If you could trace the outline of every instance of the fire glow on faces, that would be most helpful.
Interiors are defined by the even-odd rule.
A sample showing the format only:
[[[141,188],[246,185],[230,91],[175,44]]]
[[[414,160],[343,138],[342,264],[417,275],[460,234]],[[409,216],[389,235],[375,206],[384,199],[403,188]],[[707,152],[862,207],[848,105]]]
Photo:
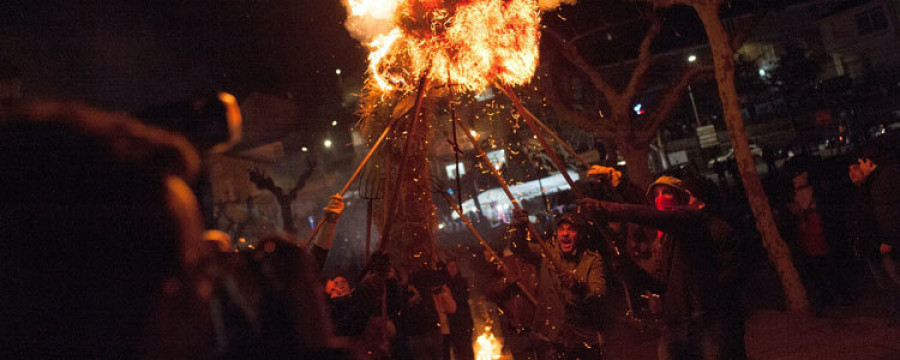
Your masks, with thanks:
[[[368,72],[372,89],[386,93],[395,91],[408,92],[414,90],[419,79],[424,75],[435,86],[450,83],[468,91],[480,92],[495,82],[511,85],[520,85],[530,82],[538,63],[540,12],[537,0],[346,0],[350,14],[345,27],[370,49]]]
[[[679,200],[678,191],[668,186],[656,186],[652,189],[655,207],[659,210],[673,210],[686,204]]]
[[[557,230],[557,240],[559,248],[562,252],[567,254],[572,252],[575,248],[575,243],[578,235],[577,228],[573,224],[566,222],[562,222],[559,226]]]

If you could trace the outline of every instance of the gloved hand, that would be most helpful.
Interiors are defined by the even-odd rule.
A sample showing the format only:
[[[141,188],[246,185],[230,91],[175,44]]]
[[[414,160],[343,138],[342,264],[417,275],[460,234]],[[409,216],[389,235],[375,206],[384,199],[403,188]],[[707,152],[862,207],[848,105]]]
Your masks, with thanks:
[[[579,212],[584,219],[595,222],[606,222],[606,211],[603,207],[601,201],[593,198],[582,198],[576,200]]]
[[[529,215],[527,210],[521,209],[513,209],[512,214],[512,225],[517,228],[526,228],[529,224]]]
[[[613,187],[617,187],[621,182],[622,177],[622,173],[614,168],[596,165],[593,165],[587,172],[587,176],[591,179],[597,181],[609,181]]]
[[[328,204],[323,209],[326,213],[332,215],[335,219],[339,218],[344,209],[344,203],[341,194],[335,194],[330,197]]]

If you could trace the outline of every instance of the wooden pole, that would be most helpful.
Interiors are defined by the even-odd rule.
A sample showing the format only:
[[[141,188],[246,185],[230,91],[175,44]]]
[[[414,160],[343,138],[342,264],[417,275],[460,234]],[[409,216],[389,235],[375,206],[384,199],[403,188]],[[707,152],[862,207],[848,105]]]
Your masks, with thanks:
[[[396,122],[398,118],[393,118],[387,125],[381,134],[367,154],[363,159],[358,167],[345,184],[339,193],[342,198],[351,185],[359,175],[367,163],[381,144]],[[313,240],[321,227],[325,221],[324,215],[315,227],[303,246],[304,247],[308,246]]]
[[[578,191],[573,180],[570,177],[566,168],[554,150],[548,144],[541,131],[531,119],[524,115],[525,122],[529,127],[557,169],[562,175],[577,198],[584,198],[585,196]],[[508,85],[501,85],[501,91],[503,92],[510,98],[520,114],[524,114],[528,111],[521,102]]]
[[[521,102],[515,93],[507,86],[502,86],[498,84],[496,86],[509,98],[516,104],[519,113],[545,131],[558,143],[562,145],[567,152],[574,157],[576,161],[589,168],[590,166],[579,154],[564,141],[551,129],[526,108],[520,106]]]
[[[508,96],[521,114],[527,113],[531,115],[531,119],[526,116],[525,122],[530,128],[556,167],[570,186],[571,190],[577,198],[587,198],[576,187],[574,182],[569,176],[563,163],[553,149],[549,146],[540,130],[535,125],[533,120],[538,120],[524,106],[512,90],[508,85],[501,85],[501,91]],[[596,228],[611,244],[613,237],[612,233],[602,224],[597,224]],[[560,139],[559,141],[564,144]]]
[[[485,151],[471,133],[471,129],[465,124],[465,121],[458,121],[457,123],[470,141],[478,154],[477,157],[485,166],[489,168],[491,172],[498,181],[515,209],[522,209],[519,203],[515,198],[509,189],[508,185],[494,165],[490,161],[487,157]],[[549,245],[545,242],[532,223],[528,222],[528,230],[532,238],[541,248],[549,260],[560,273],[568,273],[562,265],[561,261],[551,249]]]
[[[501,256],[487,243],[474,226],[469,218],[464,214],[462,210],[449,194],[441,189],[440,192],[442,196],[450,206],[460,217],[467,226],[470,231],[484,248],[490,253],[492,257],[496,259],[501,268],[503,268],[505,273],[510,273],[509,269],[503,261]],[[519,283],[515,282],[516,286],[518,286],[522,293],[532,304],[537,305],[537,299]]]
[[[387,250],[391,238],[390,231],[393,224],[393,216],[396,212],[396,206],[399,196],[403,173],[406,167],[407,159],[418,124],[425,91],[428,84],[428,75],[430,71],[426,71],[420,79],[417,92],[412,121],[407,136],[407,140],[405,143],[398,168],[397,175],[388,199],[388,211],[385,215],[384,224],[379,245],[379,250],[383,252]]]
[[[370,255],[371,243],[371,232],[373,212],[373,199],[368,199],[367,202],[366,227],[365,252],[365,259],[369,259]]]

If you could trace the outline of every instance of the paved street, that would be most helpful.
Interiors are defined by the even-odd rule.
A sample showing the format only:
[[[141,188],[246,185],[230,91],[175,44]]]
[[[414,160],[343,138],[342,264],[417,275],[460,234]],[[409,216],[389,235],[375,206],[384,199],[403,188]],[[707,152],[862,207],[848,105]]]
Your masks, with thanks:
[[[797,359],[838,360],[900,359],[900,327],[889,327],[886,319],[879,317],[883,299],[875,298],[850,307],[834,307],[826,310],[825,317],[819,318],[771,310],[758,310],[753,312],[747,323],[745,339],[750,360],[792,360]],[[656,336],[653,331],[641,332],[621,324],[613,328],[605,352],[605,359],[656,359]]]

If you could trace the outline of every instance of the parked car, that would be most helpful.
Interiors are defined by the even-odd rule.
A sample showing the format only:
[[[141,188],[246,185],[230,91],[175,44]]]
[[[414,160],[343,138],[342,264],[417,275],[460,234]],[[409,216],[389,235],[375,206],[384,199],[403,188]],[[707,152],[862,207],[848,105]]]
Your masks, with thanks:
[[[729,147],[727,150],[715,158],[710,160],[707,165],[708,169],[713,169],[715,162],[724,163],[731,161],[734,157],[734,151],[733,147]],[[758,145],[754,144],[749,144],[750,149],[751,153],[754,158],[762,158],[763,154],[763,150]]]

